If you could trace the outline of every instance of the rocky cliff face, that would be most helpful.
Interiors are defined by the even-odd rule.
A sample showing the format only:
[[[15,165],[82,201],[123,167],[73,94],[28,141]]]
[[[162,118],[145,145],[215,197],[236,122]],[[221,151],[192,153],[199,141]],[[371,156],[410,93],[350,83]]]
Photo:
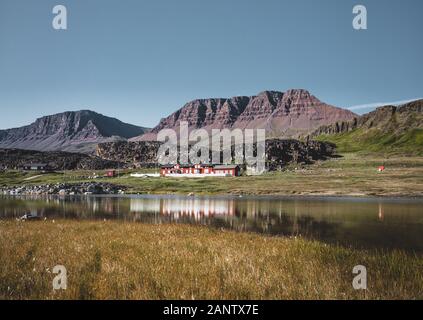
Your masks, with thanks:
[[[306,135],[321,126],[335,122],[352,120],[356,115],[350,111],[325,104],[312,95],[307,90],[290,90],[284,93],[276,91],[266,91],[252,97],[237,97],[226,99],[221,98],[213,99],[201,99],[190,102],[180,109],[166,118],[162,119],[158,125],[149,132],[132,140],[138,140],[151,141],[156,140],[157,133],[163,129],[173,129],[178,132],[181,121],[188,122],[190,130],[201,128],[208,130],[225,128],[232,129],[236,128],[245,129],[265,129],[268,137],[287,138],[294,138]]]
[[[59,150],[77,152],[92,152],[98,142],[121,140],[137,136],[146,132],[145,128],[139,127],[124,123],[114,118],[107,117],[89,110],[83,110],[75,112],[67,112],[43,117],[38,119],[30,125],[18,128],[4,130],[0,130],[0,148],[13,148],[43,151]]]
[[[330,125],[323,126],[314,131],[311,135],[313,137],[321,135],[333,135],[343,133],[350,132],[356,129],[361,129],[365,130],[376,129],[384,133],[401,134],[409,130],[414,129],[423,128],[423,100],[419,100],[400,106],[386,106],[378,108],[376,110],[362,116],[358,116],[350,121],[342,121],[334,123]]]

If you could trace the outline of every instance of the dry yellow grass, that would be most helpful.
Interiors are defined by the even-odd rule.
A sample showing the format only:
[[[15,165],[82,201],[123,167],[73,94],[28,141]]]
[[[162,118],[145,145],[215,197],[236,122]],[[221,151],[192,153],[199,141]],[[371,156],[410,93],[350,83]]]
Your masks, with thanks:
[[[22,222],[3,220],[0,224],[0,299],[380,299],[414,299],[423,297],[423,257],[400,252],[366,251],[337,247],[300,239],[273,238],[254,234],[243,234],[209,229],[204,227],[181,225],[147,225],[121,222],[59,221]],[[359,263],[368,267],[368,291],[356,291],[352,289],[353,267]],[[63,264],[68,270],[68,290],[52,291],[52,267]]]

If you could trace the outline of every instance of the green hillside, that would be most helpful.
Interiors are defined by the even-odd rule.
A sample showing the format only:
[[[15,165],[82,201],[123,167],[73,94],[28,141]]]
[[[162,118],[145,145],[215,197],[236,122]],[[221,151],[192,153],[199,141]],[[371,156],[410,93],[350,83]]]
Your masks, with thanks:
[[[342,153],[349,152],[372,152],[392,154],[402,154],[419,155],[423,156],[423,129],[411,129],[405,132],[398,134],[391,132],[383,132],[382,130],[375,128],[369,129],[359,128],[352,131],[344,133],[332,135],[319,135],[316,140],[332,142],[337,145],[337,151]]]
[[[388,154],[396,154],[423,155],[423,100],[418,100],[399,107],[391,106],[381,107],[350,122],[338,123],[320,128],[315,134],[315,140],[332,142],[336,144],[338,152],[374,152]]]

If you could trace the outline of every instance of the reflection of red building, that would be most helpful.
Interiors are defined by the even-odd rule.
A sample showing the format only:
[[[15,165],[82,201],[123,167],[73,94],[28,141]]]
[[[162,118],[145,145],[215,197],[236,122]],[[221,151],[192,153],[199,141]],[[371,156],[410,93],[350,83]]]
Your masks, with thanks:
[[[162,166],[160,172],[161,176],[189,175],[193,175],[228,176],[240,176],[240,167],[237,165],[209,165],[205,164],[187,165],[183,165],[177,164],[175,165],[168,165]]]
[[[205,217],[210,217],[218,215],[231,216],[235,215],[235,204],[234,200],[221,200],[199,199],[184,199],[180,200],[170,199],[163,199],[161,203],[160,213],[166,215],[172,215],[176,218],[191,216],[196,218]]]
[[[130,211],[135,213],[140,212],[141,213],[152,212],[167,216],[171,216],[175,219],[178,219],[182,217],[195,217],[195,219],[199,219],[203,217],[224,216],[234,216],[236,213],[236,202],[232,199],[217,199],[197,198],[193,198],[181,198],[145,199],[130,199]]]

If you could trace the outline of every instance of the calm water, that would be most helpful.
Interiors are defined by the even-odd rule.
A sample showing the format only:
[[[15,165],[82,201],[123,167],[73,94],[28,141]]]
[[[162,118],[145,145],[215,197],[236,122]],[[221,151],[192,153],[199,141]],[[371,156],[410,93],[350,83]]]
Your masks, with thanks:
[[[28,212],[44,217],[53,218],[86,219],[116,219],[128,221],[159,224],[160,223],[185,223],[198,224],[219,228],[284,236],[301,236],[326,242],[358,247],[398,248],[423,252],[423,200],[407,199],[375,199],[329,198],[222,197],[147,196],[100,196],[78,197],[22,197],[0,196],[0,219],[19,217]]]

